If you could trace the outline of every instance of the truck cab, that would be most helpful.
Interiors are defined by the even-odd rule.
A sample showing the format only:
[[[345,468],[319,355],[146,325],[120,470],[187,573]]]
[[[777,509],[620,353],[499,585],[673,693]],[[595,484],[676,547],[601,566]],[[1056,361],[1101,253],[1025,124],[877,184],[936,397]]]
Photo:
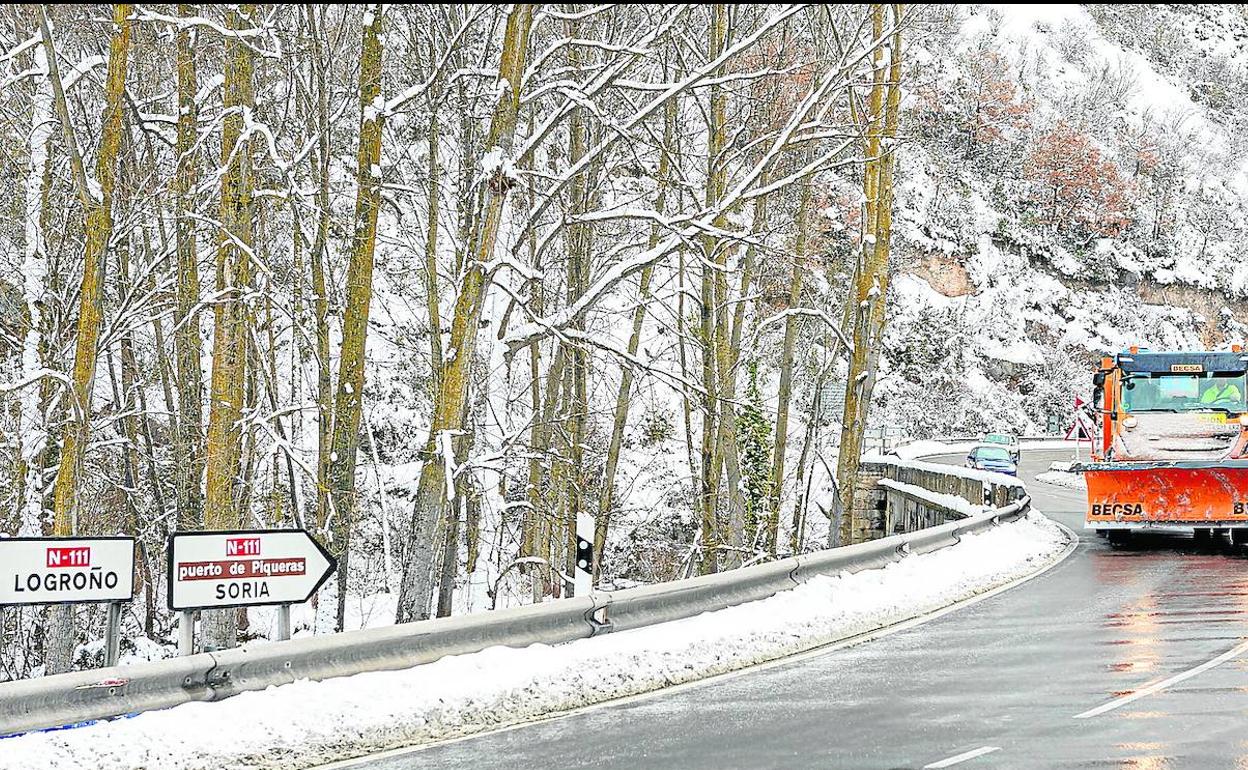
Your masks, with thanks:
[[[1237,540],[1248,533],[1248,357],[1238,346],[1230,351],[1164,352],[1133,348],[1103,361],[1094,376],[1094,402],[1098,407],[1097,431],[1092,462],[1077,466],[1088,482],[1087,527],[1111,532],[1159,526],[1190,526],[1196,530],[1231,529]]]

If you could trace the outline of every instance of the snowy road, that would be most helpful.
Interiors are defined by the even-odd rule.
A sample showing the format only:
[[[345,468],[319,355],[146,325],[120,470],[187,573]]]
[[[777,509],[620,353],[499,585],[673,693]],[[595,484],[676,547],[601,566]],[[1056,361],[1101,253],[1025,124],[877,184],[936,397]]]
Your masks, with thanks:
[[[858,646],[672,692],[612,705],[563,718],[349,766],[381,770],[538,767],[823,768],[1026,767],[1091,768],[1248,767],[1248,651],[1239,645],[1248,634],[1248,559],[1227,549],[1198,550],[1190,539],[1160,537],[1118,552],[1081,527],[1082,492],[1035,483],[1034,477],[1064,453],[1038,450],[1025,454],[1022,469],[1038,507],[1081,534],[1080,549],[1053,570],[1017,588],[921,626]]]

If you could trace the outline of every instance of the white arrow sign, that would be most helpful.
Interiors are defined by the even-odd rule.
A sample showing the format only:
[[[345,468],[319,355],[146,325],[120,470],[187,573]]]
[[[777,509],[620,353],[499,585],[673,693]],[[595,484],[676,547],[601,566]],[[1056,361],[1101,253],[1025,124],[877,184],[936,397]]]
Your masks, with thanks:
[[[246,531],[186,532],[174,533],[169,540],[168,601],[170,609],[177,611],[210,608],[301,603],[308,600],[335,570],[336,563],[333,557],[304,530],[250,530]]]
[[[100,538],[0,538],[0,605],[55,604],[129,601],[133,596],[135,569],[135,539],[128,537]]]

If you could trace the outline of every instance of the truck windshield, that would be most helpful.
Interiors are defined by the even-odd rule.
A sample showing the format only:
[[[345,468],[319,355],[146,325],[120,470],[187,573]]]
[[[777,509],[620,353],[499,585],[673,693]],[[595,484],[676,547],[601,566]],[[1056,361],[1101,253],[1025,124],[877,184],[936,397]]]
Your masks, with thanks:
[[[1231,413],[1242,413],[1248,410],[1248,384],[1243,373],[1168,374],[1164,373],[1133,373],[1124,378],[1122,390],[1124,408],[1130,412],[1178,412],[1219,411]]]

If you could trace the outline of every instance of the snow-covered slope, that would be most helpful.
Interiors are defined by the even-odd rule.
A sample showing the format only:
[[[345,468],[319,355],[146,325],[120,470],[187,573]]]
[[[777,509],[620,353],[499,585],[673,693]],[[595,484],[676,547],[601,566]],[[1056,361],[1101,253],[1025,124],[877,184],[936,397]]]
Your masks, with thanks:
[[[918,435],[969,432],[1003,425],[1026,431],[1045,429],[1053,418],[1065,424],[1072,393],[1090,390],[1090,367],[1101,355],[1134,344],[1157,348],[1222,346],[1244,339],[1248,265],[1240,253],[1248,194],[1240,100],[1225,98],[1225,89],[1242,89],[1248,21],[1232,6],[1153,6],[1004,5],[967,7],[943,22],[954,31],[948,48],[936,48],[939,36],[920,37],[909,118],[912,140],[904,149],[895,252],[901,268],[894,287],[890,361],[879,387],[884,419],[902,422]]]

